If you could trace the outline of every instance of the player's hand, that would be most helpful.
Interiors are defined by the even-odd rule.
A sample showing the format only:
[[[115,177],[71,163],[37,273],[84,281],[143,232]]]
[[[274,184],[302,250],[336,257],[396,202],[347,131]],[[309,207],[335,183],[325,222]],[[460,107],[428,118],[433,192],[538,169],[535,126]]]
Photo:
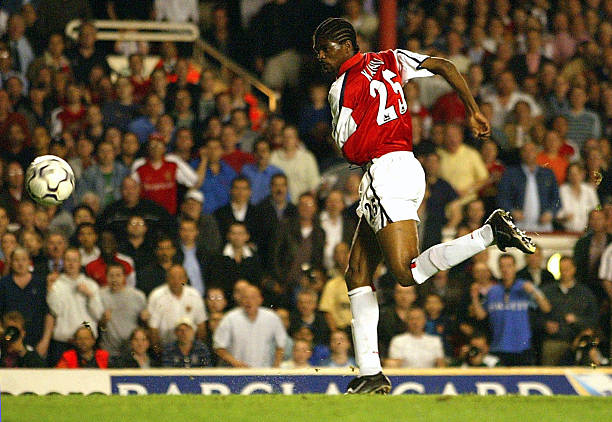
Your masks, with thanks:
[[[490,124],[487,119],[479,110],[469,116],[469,123],[472,129],[474,136],[480,138],[485,138],[489,137],[491,133]]]

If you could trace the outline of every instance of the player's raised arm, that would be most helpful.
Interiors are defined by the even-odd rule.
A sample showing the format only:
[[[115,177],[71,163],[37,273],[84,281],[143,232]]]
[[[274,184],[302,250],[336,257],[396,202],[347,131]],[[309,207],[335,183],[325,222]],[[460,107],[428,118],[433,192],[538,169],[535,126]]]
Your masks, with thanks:
[[[421,63],[420,67],[426,69],[435,74],[442,76],[458,93],[468,111],[468,120],[475,136],[480,137],[486,137],[490,136],[490,125],[488,121],[480,111],[470,91],[466,82],[453,63],[447,59],[436,57],[429,57]]]

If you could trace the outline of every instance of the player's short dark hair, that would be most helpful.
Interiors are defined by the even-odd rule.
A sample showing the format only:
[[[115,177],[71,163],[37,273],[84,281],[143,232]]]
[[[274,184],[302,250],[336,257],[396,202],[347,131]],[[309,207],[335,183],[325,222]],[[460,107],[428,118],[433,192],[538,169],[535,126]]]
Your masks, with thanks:
[[[347,41],[351,42],[355,53],[359,51],[359,47],[357,41],[357,34],[352,24],[345,19],[339,18],[328,18],[320,23],[313,34],[313,41],[315,46],[317,46],[321,40],[335,41],[341,44]]]

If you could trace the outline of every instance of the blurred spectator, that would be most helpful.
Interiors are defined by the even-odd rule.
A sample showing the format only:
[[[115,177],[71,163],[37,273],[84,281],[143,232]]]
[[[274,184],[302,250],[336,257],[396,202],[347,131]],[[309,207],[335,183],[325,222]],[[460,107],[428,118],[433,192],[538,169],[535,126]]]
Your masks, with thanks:
[[[65,351],[56,366],[58,368],[72,369],[73,368],[97,368],[104,369],[108,368],[109,355],[107,351],[96,347],[96,342],[94,334],[92,330],[89,326],[85,325],[77,329],[73,336],[73,340],[75,348]]]
[[[508,118],[508,120],[503,129],[508,143],[502,147],[510,153],[522,147],[526,142],[535,141],[532,137],[532,133],[536,124],[536,120],[535,120],[529,103],[523,100],[517,101]]]
[[[462,200],[463,201],[468,201],[475,198],[477,193],[488,181],[488,172],[480,155],[477,151],[463,143],[463,128],[456,124],[447,124],[446,128],[445,149],[439,150],[440,162],[440,177],[448,181]]]
[[[542,167],[546,167],[551,169],[555,175],[558,185],[560,186],[565,182],[569,163],[568,159],[560,152],[562,145],[559,135],[554,131],[548,131],[544,139],[544,149],[537,155],[537,164]]]
[[[600,266],[602,255],[608,244],[612,243],[612,234],[607,233],[606,218],[604,210],[594,209],[589,214],[588,230],[574,245],[573,257],[576,268],[580,269],[576,276],[578,282],[590,288],[600,304],[607,296],[598,278],[598,270]]]
[[[115,233],[105,229],[100,235],[100,257],[90,262],[85,268],[86,274],[97,282],[102,288],[108,284],[106,276],[107,270],[107,266],[112,263],[118,263],[124,267],[128,286],[134,287],[136,284],[136,275],[134,261],[129,257],[118,252],[118,244]]]
[[[287,175],[289,187],[289,192],[292,202],[297,203],[299,197],[302,193],[314,191],[318,186],[320,182],[320,176],[316,161],[312,153],[300,146],[300,142],[296,128],[292,126],[285,126],[282,132],[282,148],[272,152],[270,163],[281,169]]]
[[[76,157],[68,159],[68,163],[71,167],[77,180],[81,179],[84,171],[88,169],[95,162],[94,151],[94,144],[92,140],[83,136],[79,136],[76,142]]]
[[[306,326],[313,332],[314,336],[313,342],[316,344],[325,344],[329,343],[330,330],[322,312],[317,311],[318,296],[316,292],[312,290],[308,290],[304,289],[298,293],[296,307],[297,311],[292,312],[291,317],[291,323],[289,329],[289,335],[293,337],[294,333],[298,331],[301,327]]]
[[[559,364],[562,366],[582,366],[591,368],[603,365],[609,365],[609,359],[605,357],[600,348],[600,336],[596,329],[589,327],[578,334],[572,342],[571,347],[561,359]]]
[[[51,34],[56,33],[63,33],[68,22],[76,17],[86,20],[92,17],[91,9],[89,3],[85,0],[72,0],[68,1],[62,0],[41,1],[36,9],[39,18],[37,22],[44,28],[42,32],[46,38]]]
[[[110,230],[121,238],[126,238],[126,224],[132,215],[140,215],[144,217],[147,225],[154,234],[164,233],[175,233],[175,229],[176,223],[164,208],[152,201],[141,197],[141,185],[133,178],[129,176],[121,182],[121,199],[107,205],[97,221],[97,227]]]
[[[196,326],[189,317],[180,318],[176,323],[175,328],[176,341],[165,345],[162,355],[162,367],[186,368],[203,367],[211,366],[210,353],[207,346],[199,340],[195,339],[195,334]]]
[[[246,110],[239,108],[235,108],[231,113],[231,119],[230,123],[235,130],[238,141],[238,148],[242,151],[249,153],[256,153],[255,148],[255,144],[260,135],[251,129],[251,124]],[[257,162],[261,159],[256,156]]]
[[[70,349],[70,342],[76,329],[84,323],[91,327],[92,333],[97,336],[98,323],[104,311],[100,296],[99,288],[95,281],[85,275],[81,270],[81,257],[77,248],[68,248],[64,254],[64,270],[48,289],[47,302],[51,313],[54,317],[55,321],[53,332],[53,339],[49,353],[49,361],[51,365],[55,364],[66,350]]]
[[[115,160],[116,155],[112,146],[109,142],[100,142],[97,147],[97,163],[94,163],[85,170],[81,178],[77,179],[77,190],[80,194],[77,196],[81,196],[86,192],[94,192],[100,197],[102,207],[105,207],[115,201],[120,199],[120,187],[123,180],[129,174],[129,170],[122,164]]]
[[[206,308],[210,316],[211,313],[222,313],[226,310],[228,303],[223,289],[216,287],[211,287],[207,289],[205,297],[205,302]],[[210,324],[210,317],[209,322]]]
[[[181,249],[183,257],[182,264],[188,276],[189,282],[202,296],[206,290],[203,267],[206,261],[205,251],[199,248],[196,242],[198,235],[198,229],[197,224],[194,220],[186,219],[180,220],[179,231],[179,245]]]
[[[334,249],[338,243],[343,242],[349,244],[352,240],[356,226],[353,219],[348,218],[343,214],[344,208],[343,193],[339,190],[331,190],[325,200],[325,207],[320,214],[319,217],[321,227],[325,233],[324,262],[324,267],[329,271],[334,270]]]
[[[230,197],[230,186],[237,173],[226,162],[221,159],[223,152],[221,141],[215,138],[210,138],[204,147],[200,149],[200,157],[189,164],[195,169],[202,180],[202,183],[199,189],[203,193],[205,201],[204,200],[202,212],[209,215],[218,209],[228,204]]]
[[[567,182],[560,187],[559,191],[561,202],[561,209],[556,218],[561,221],[565,230],[572,232],[582,232],[587,228],[588,216],[591,211],[599,206],[599,199],[596,191],[593,186],[585,182],[585,168],[578,162],[569,165],[567,169]]]
[[[491,123],[492,127],[502,128],[506,122],[511,111],[519,101],[525,101],[529,106],[532,116],[536,117],[542,114],[541,108],[537,104],[531,96],[520,91],[517,86],[514,74],[511,71],[507,70],[502,72],[496,80],[496,93],[485,98],[485,101],[491,103],[493,110],[493,117]]]
[[[489,319],[492,335],[491,351],[500,358],[500,366],[524,366],[534,364],[531,349],[532,330],[529,319],[529,310],[536,304],[544,314],[550,313],[551,307],[545,295],[530,281],[521,280],[516,278],[516,265],[515,258],[508,254],[502,254],[498,260],[500,268],[502,283],[491,286],[483,304],[479,302],[478,290],[472,288],[472,307],[478,320]]]
[[[150,93],[144,101],[144,106],[142,112],[144,116],[132,120],[128,125],[128,131],[136,134],[141,145],[144,145],[154,131],[159,119],[164,112],[164,108],[162,100],[156,93]]]
[[[309,100],[302,108],[299,117],[298,127],[300,136],[304,141],[309,150],[314,153],[318,163],[322,163],[329,155],[333,154],[333,147],[326,137],[331,131],[331,112],[330,107],[327,101],[327,86],[316,83],[309,86],[308,90],[309,94]]]
[[[545,328],[545,336],[542,347],[542,364],[546,366],[553,366],[558,365],[561,359],[571,346],[573,339],[584,329],[592,326],[597,322],[599,309],[595,298],[589,288],[575,281],[576,268],[571,257],[565,256],[560,259],[560,279],[558,284],[550,284],[543,287],[542,291],[548,299],[551,305],[551,311],[546,315]]]
[[[570,88],[569,81],[562,75],[556,75],[552,92],[548,93],[544,100],[545,110],[545,116],[548,118],[554,118],[560,115],[567,115],[570,110],[570,105],[568,97],[568,93]]]
[[[525,255],[526,266],[517,272],[517,278],[520,279],[532,281],[535,286],[541,288],[549,284],[555,283],[555,278],[545,266],[543,268],[543,258],[542,247],[536,247],[536,251],[532,254]]]
[[[123,131],[127,131],[129,123],[135,119],[137,115],[137,106],[134,97],[134,87],[128,77],[119,77],[115,84],[115,89],[117,98],[113,101],[105,103],[102,109],[102,113],[104,117],[104,127],[116,127]]]
[[[109,352],[111,356],[117,356],[126,351],[128,341],[133,339],[134,331],[138,326],[139,319],[146,320],[146,298],[140,290],[126,285],[126,279],[124,267],[114,263],[107,266],[107,273],[108,285],[100,290],[100,298],[103,309],[100,321],[101,332],[100,339],[100,346]]]
[[[211,12],[212,15],[209,30],[203,33],[202,37],[214,47],[225,55],[230,57],[244,66],[248,66],[248,60],[245,60],[248,55],[245,47],[248,45],[246,41],[245,36],[240,25],[232,25],[230,21],[231,20],[230,11],[228,10],[229,6],[225,4],[215,4]]]
[[[490,348],[486,335],[478,333],[471,337],[469,343],[461,348],[458,360],[454,366],[469,367],[476,367],[491,368],[499,366],[499,357],[489,354]]]
[[[199,20],[199,14],[196,0],[154,0],[153,7],[153,15],[157,21],[182,22],[192,22],[197,24]]]
[[[252,36],[252,43],[255,69],[260,73],[263,81],[267,86],[277,90],[282,90],[286,85],[295,86],[298,80],[298,76],[301,60],[295,49],[296,37],[299,32],[297,24],[302,18],[298,18],[301,8],[285,0],[275,0],[264,5],[256,15],[251,19],[249,32]],[[276,37],[270,37],[269,33],[274,33]]]
[[[111,366],[117,368],[136,368],[149,369],[149,368],[161,366],[158,356],[152,350],[150,337],[147,330],[141,327],[137,327],[130,335],[129,340],[129,350],[118,357],[115,357],[111,362]]]
[[[288,184],[287,177],[282,173],[278,173],[271,177],[269,188],[270,194],[257,205],[255,211],[256,219],[254,239],[257,244],[259,253],[265,268],[269,269],[272,263],[273,243],[282,221],[297,216],[297,207],[288,200]]]
[[[236,222],[244,223],[249,233],[253,233],[257,230],[255,226],[256,222],[255,207],[250,203],[251,193],[251,186],[249,180],[244,176],[238,176],[231,181],[230,196],[230,203],[219,208],[214,212],[214,216],[217,222],[221,236],[224,240],[227,236],[230,224]]]
[[[571,90],[569,95],[570,109],[566,116],[568,120],[569,129],[567,134],[568,138],[575,142],[581,150],[587,139],[594,138],[598,139],[601,135],[601,123],[598,115],[594,112],[585,108],[587,101],[587,94],[583,88],[575,86]]]
[[[223,154],[221,158],[239,174],[245,164],[250,164],[255,163],[255,157],[251,154],[237,148],[238,146],[239,139],[237,135],[236,128],[229,123],[226,123],[221,130],[221,141],[223,148]]]
[[[426,316],[425,333],[440,337],[444,348],[445,355],[449,356],[451,355],[451,351],[448,339],[452,331],[451,321],[445,310],[445,304],[442,296],[435,293],[429,293],[424,299],[424,308]]]
[[[412,307],[407,313],[407,332],[394,336],[391,341],[389,348],[389,357],[385,361],[385,366],[392,367],[429,368],[446,366],[442,344],[440,337],[430,335],[425,333],[426,317],[423,309],[416,307]]]
[[[187,218],[196,222],[198,231],[197,244],[206,254],[211,254],[220,252],[222,243],[217,222],[213,216],[202,213],[202,208],[204,201],[204,195],[198,190],[194,189],[190,189],[185,195],[180,207],[180,218]]]
[[[139,290],[143,291],[147,297],[156,288],[164,283],[166,279],[167,271],[171,268],[173,264],[178,264],[180,257],[177,256],[177,249],[172,239],[166,235],[162,235],[157,240],[155,244],[155,255],[156,259],[146,264],[138,274],[136,286]]]
[[[197,328],[197,339],[204,339],[206,334],[205,324],[207,319],[207,315],[202,297],[196,289],[187,284],[187,274],[182,266],[175,264],[168,269],[166,276],[166,284],[159,286],[149,294],[147,309],[150,315],[149,326],[152,330],[152,335],[155,344],[164,344],[174,341],[176,337],[174,330],[178,321],[182,318],[189,318]]]
[[[397,282],[394,287],[393,302],[382,307],[378,325],[379,347],[379,351],[382,357],[389,357],[389,346],[391,341],[394,337],[407,331],[408,327],[408,316],[410,309],[414,306],[417,299],[417,292],[415,286],[403,287]]]
[[[290,360],[286,360],[281,363],[279,367],[282,369],[302,369],[311,367],[309,360],[312,356],[312,345],[308,342],[304,340],[296,340],[293,345],[292,352],[292,357]]]
[[[97,30],[94,24],[85,21],[80,27],[79,31],[78,44],[67,52],[66,54],[70,61],[72,66],[72,72],[77,82],[82,83],[86,83],[94,67],[99,67],[103,70],[104,74],[110,74],[110,69],[107,63],[105,52],[95,46],[97,38]],[[64,32],[63,28],[59,31],[54,31],[59,33]],[[58,6],[60,10],[64,6]]]
[[[211,256],[207,266],[207,276],[206,278],[210,285],[222,288],[227,296],[231,291],[235,282],[240,279],[246,279],[255,284],[259,283],[262,275],[262,271],[257,253],[248,244],[250,236],[245,224],[240,222],[234,222],[230,224],[227,235],[228,242],[226,243],[222,253]]]
[[[283,356],[287,335],[279,317],[271,310],[261,307],[262,297],[258,288],[250,285],[245,291],[240,300],[240,307],[233,309],[224,316],[215,333],[213,340],[216,354],[225,362],[233,367],[279,367]]]
[[[553,173],[550,169],[537,166],[537,149],[533,143],[526,143],[521,149],[521,166],[507,168],[499,184],[498,204],[501,208],[511,212],[517,226],[527,231],[546,232],[552,231],[552,221],[560,207],[558,186]]]
[[[9,48],[13,59],[13,69],[20,74],[25,75],[31,62],[34,60],[35,56],[31,45],[25,35],[25,23],[22,15],[15,13],[9,17],[7,32],[3,40]]]
[[[8,214],[10,220],[15,220],[17,215],[17,210],[19,202],[24,198],[25,189],[24,188],[24,171],[19,162],[13,161],[6,166],[5,184],[0,192],[0,203]]]
[[[2,324],[3,330],[0,342],[2,349],[2,355],[0,358],[0,367],[9,368],[38,368],[47,367],[45,362],[32,346],[24,342],[26,334],[25,328],[26,322],[22,314],[17,311],[8,311],[2,317]]]
[[[151,236],[146,222],[142,216],[138,215],[132,215],[128,220],[126,230],[128,238],[120,239],[118,249],[120,253],[129,257],[133,260],[136,274],[140,279],[140,271],[147,266],[154,251],[154,247],[151,243],[153,236]]]
[[[198,182],[198,175],[191,168],[188,164],[173,154],[166,154],[166,147],[163,142],[153,135],[148,142],[148,155],[147,159],[140,159],[135,161],[132,167],[132,177],[143,186],[141,194],[143,198],[152,200],[165,208],[170,215],[176,215],[178,208],[178,183],[188,188],[194,187]]]
[[[246,164],[242,167],[241,174],[249,180],[252,192],[250,200],[251,204],[256,205],[265,199],[270,193],[270,186],[273,176],[277,174],[282,174],[282,169],[270,164],[270,158],[271,156],[270,147],[267,141],[260,139],[255,142],[253,148],[255,163],[251,164]]]
[[[283,221],[277,233],[273,248],[273,270],[283,292],[288,293],[296,286],[302,274],[303,265],[307,264],[309,268],[322,268],[325,239],[325,233],[316,220],[317,206],[314,198],[311,194],[305,193],[299,196],[297,216]]]
[[[345,331],[337,330],[331,333],[329,345],[330,357],[321,363],[321,366],[339,368],[347,368],[356,366],[354,358],[350,355],[351,345],[351,341],[348,334]]]

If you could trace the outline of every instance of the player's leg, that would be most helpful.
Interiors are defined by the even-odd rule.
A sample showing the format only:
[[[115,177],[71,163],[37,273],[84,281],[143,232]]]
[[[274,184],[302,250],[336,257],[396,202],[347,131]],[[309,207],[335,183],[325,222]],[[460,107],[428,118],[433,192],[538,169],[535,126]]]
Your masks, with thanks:
[[[447,270],[484,250],[490,245],[495,244],[504,251],[506,247],[516,247],[526,253],[534,253],[535,247],[531,241],[522,231],[515,227],[508,213],[501,210],[495,210],[482,227],[464,236],[441,244],[435,245],[419,254],[418,247],[417,224],[415,220],[405,220],[392,223],[381,229],[377,234],[386,264],[401,285],[406,286],[421,284],[439,271]]]
[[[378,352],[378,344],[377,329],[379,314],[378,302],[374,291],[371,285],[374,273],[381,260],[381,253],[374,232],[362,219],[359,223],[351,249],[348,268],[345,277],[347,285],[352,315],[352,330],[356,361],[361,375],[350,382],[347,389],[347,393],[387,393],[390,389],[390,382],[382,373],[382,369]]]

